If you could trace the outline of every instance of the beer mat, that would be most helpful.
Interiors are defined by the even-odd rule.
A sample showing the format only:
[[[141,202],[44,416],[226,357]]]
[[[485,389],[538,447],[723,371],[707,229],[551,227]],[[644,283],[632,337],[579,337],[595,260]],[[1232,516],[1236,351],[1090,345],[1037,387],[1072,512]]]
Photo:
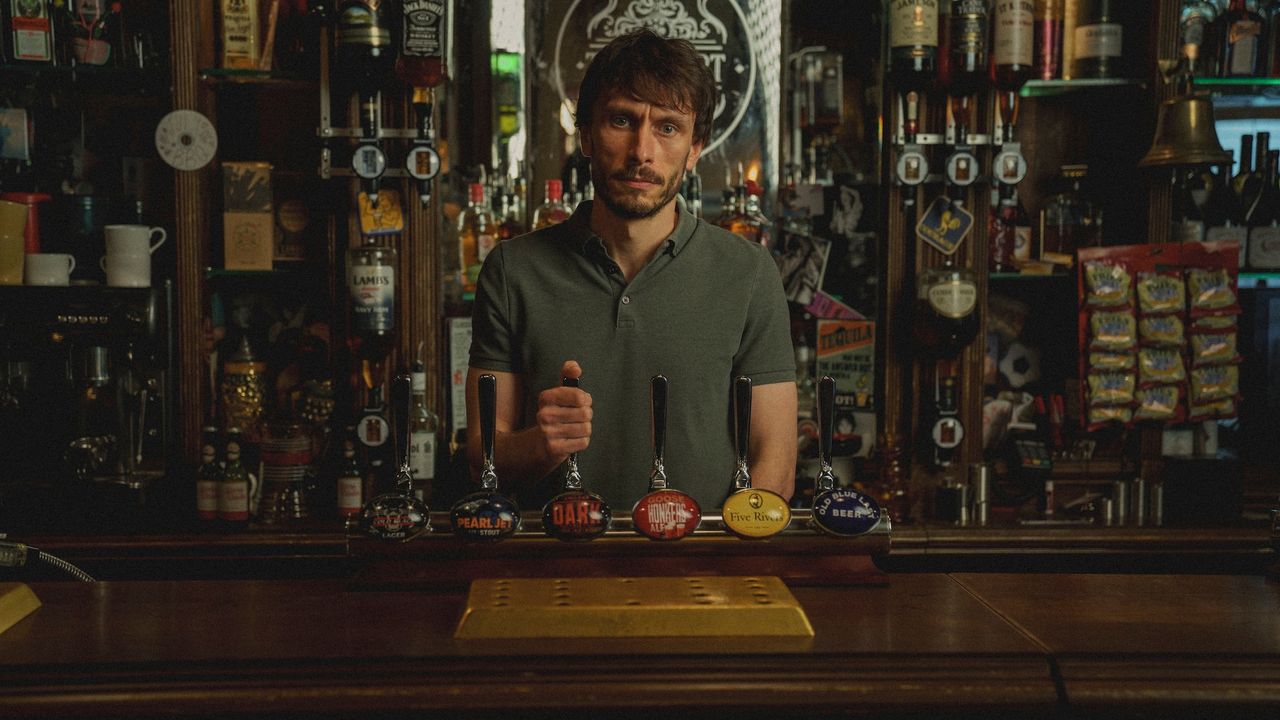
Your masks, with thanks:
[[[721,576],[709,577],[506,578],[473,580],[455,639],[558,638],[725,637],[813,637],[813,631],[806,614],[780,578],[774,576]]]
[[[27,584],[9,582],[0,584],[0,635],[28,615],[38,609],[41,605],[40,601]]]

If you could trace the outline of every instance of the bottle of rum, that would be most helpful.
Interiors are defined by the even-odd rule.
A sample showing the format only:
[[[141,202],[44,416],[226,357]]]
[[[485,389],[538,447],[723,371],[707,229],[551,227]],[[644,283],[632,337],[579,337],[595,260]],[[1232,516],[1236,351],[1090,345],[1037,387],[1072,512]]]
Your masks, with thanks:
[[[204,525],[217,521],[219,517],[219,500],[221,483],[223,479],[223,469],[218,460],[218,432],[216,427],[206,425],[202,430],[201,463],[197,471],[196,482],[196,503],[197,517]]]
[[[489,208],[485,201],[485,189],[483,183],[471,183],[469,187],[469,206],[460,214],[458,229],[460,265],[464,293],[474,293],[481,266],[488,253],[496,244],[498,233],[497,225]]]
[[[889,73],[896,87],[902,91],[927,89],[935,78],[939,39],[937,0],[891,0],[888,11],[890,58]]]
[[[571,213],[570,209],[563,201],[563,182],[558,179],[548,179],[545,185],[545,195],[543,204],[534,210],[532,230],[536,230],[554,225],[567,220]]]
[[[397,252],[394,248],[381,245],[374,236],[363,236],[361,245],[347,250],[347,283],[352,309],[350,331],[348,341],[350,350],[359,359],[372,362],[380,362],[394,345]]]
[[[436,472],[438,440],[440,424],[437,416],[428,406],[426,400],[426,376],[424,363],[419,358],[413,365],[411,376],[411,387],[412,397],[410,407],[409,426],[410,444],[409,451],[410,469],[414,485],[414,491],[420,501],[429,502]]]

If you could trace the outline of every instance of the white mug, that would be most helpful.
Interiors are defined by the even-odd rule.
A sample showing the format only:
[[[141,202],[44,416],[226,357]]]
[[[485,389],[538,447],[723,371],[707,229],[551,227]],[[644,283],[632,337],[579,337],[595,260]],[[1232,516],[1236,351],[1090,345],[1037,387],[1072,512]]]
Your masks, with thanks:
[[[105,225],[104,230],[106,251],[107,255],[133,255],[150,254],[163,244],[167,236],[165,229],[161,227],[150,227],[143,225]],[[158,238],[152,245],[152,240],[158,233]]]
[[[113,287],[151,287],[151,256],[147,253],[139,253],[128,254],[116,253],[103,256],[100,260],[100,265],[106,274],[107,285]]]
[[[30,253],[25,255],[24,266],[24,276],[25,284],[31,286],[67,286],[70,282],[70,275],[75,267],[75,257],[69,254],[55,253]]]

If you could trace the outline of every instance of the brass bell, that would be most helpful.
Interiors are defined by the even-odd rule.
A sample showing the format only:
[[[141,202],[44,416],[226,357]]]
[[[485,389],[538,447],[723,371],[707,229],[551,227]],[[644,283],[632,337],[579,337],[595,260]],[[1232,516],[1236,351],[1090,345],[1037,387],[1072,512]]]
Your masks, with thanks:
[[[1144,167],[1211,164],[1224,163],[1230,161],[1230,155],[1221,147],[1216,131],[1212,101],[1203,95],[1182,95],[1165,101],[1161,105],[1153,144],[1146,155],[1137,165]]]

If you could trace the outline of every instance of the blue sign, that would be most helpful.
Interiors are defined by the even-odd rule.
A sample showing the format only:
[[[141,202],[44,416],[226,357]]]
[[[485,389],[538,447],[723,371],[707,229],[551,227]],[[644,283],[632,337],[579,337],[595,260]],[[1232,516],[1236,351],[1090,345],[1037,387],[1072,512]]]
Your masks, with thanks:
[[[870,496],[850,488],[841,488],[819,493],[814,499],[813,510],[813,520],[820,529],[832,535],[851,537],[862,535],[871,531],[880,523],[881,510],[877,502]]]

